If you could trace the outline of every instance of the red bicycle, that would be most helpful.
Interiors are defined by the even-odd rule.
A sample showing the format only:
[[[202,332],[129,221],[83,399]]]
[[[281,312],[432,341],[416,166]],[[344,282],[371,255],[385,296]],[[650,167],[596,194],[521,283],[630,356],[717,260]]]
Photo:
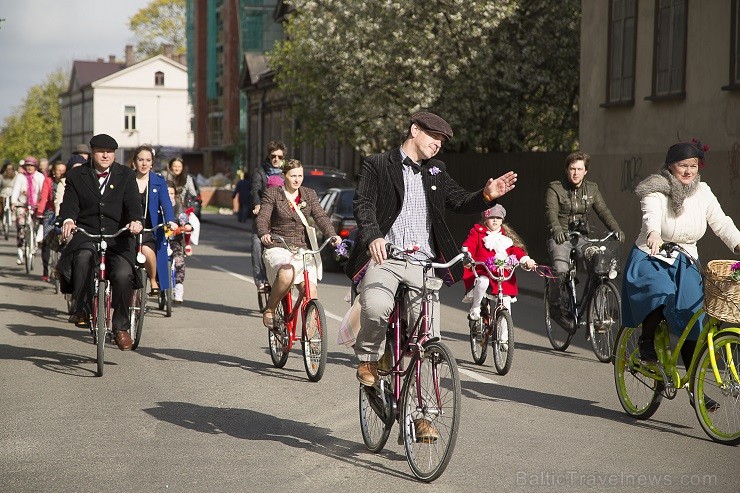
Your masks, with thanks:
[[[297,329],[300,314],[302,319],[300,340],[302,346],[304,367],[310,381],[317,382],[322,378],[325,369],[328,349],[328,343],[324,309],[320,302],[311,296],[308,269],[309,262],[331,241],[330,237],[316,250],[296,249],[289,246],[282,237],[273,234],[271,239],[275,242],[282,242],[286,248],[302,258],[303,264],[303,274],[304,292],[294,300],[293,295],[294,287],[289,290],[279,303],[274,312],[273,328],[268,329],[268,344],[271,358],[275,368],[282,368],[286,363],[293,344],[298,340]]]
[[[113,343],[113,336],[111,318],[111,287],[107,275],[107,244],[106,239],[112,239],[129,230],[125,227],[110,235],[96,235],[88,233],[82,227],[77,227],[74,232],[83,234],[90,238],[96,244],[98,256],[98,262],[95,274],[93,289],[93,301],[90,328],[94,343],[97,347],[97,376],[102,376],[104,372],[104,360],[105,342],[107,338]]]

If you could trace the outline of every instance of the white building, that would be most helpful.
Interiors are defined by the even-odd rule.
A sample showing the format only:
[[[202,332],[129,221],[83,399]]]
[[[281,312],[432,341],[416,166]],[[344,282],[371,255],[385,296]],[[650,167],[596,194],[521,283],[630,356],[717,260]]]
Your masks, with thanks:
[[[157,147],[189,149],[193,148],[193,133],[191,129],[192,108],[188,101],[186,66],[164,55],[159,55],[137,63],[133,63],[133,50],[127,46],[127,63],[117,63],[114,56],[110,56],[108,63],[99,58],[96,62],[74,61],[68,92],[60,94],[62,111],[62,158],[66,161],[78,144],[87,143],[94,134],[105,133],[111,135],[120,144],[116,159],[122,163],[132,149],[141,144],[147,143]]]

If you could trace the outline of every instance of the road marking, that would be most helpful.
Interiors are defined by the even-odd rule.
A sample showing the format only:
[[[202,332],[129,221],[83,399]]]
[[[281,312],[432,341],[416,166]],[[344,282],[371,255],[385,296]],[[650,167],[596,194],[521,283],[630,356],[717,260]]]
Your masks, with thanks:
[[[485,383],[494,384],[498,384],[497,382],[479,374],[470,370],[463,368],[458,368],[458,372],[468,376],[478,381]]]
[[[216,265],[211,265],[211,267],[215,269],[225,273],[240,280],[251,283],[251,284],[255,284],[254,280],[252,276],[247,276],[235,273]],[[324,309],[325,315],[330,318],[340,322],[344,319],[343,318]]]

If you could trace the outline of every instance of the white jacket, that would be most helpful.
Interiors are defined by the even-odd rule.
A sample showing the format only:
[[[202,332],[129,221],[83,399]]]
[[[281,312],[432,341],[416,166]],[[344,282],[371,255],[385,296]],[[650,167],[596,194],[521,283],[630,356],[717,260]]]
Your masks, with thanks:
[[[677,243],[689,252],[693,257],[698,258],[696,242],[704,236],[708,224],[716,235],[732,250],[740,243],[740,232],[731,218],[724,213],[716,197],[706,183],[700,182],[698,190],[691,196],[685,199],[683,203],[683,212],[677,217],[668,203],[668,198],[665,194],[658,192],[651,193],[642,198],[641,202],[642,218],[642,226],[641,231],[635,243],[639,249],[649,254],[650,250],[647,246],[647,237],[651,231],[658,231],[663,241],[673,242]]]
[[[24,206],[28,204],[27,191],[27,175],[24,173],[18,173],[14,182],[11,197],[11,205]],[[33,177],[33,188],[36,198],[36,205],[39,202],[42,188],[45,178],[41,172],[35,170]]]

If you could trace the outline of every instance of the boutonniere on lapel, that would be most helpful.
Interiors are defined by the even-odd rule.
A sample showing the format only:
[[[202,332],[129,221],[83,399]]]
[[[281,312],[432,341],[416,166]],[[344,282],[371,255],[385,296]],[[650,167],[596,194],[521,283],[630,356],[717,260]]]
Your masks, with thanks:
[[[441,171],[438,167],[434,166],[430,168],[428,170],[431,175],[435,176],[441,172]]]
[[[114,185],[112,184],[110,184],[109,187],[110,189],[114,189]]]
[[[306,201],[303,201],[299,203],[298,206],[299,209],[304,209],[307,205]]]

